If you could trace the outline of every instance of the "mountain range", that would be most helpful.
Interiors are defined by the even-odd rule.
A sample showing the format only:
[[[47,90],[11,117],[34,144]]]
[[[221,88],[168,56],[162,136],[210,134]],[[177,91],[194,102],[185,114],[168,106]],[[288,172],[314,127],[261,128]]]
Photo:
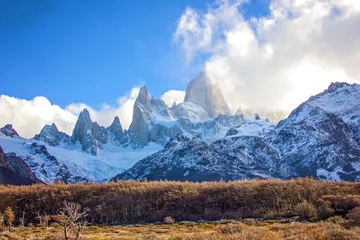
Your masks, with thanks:
[[[254,178],[275,178],[284,179],[307,176],[325,180],[338,180],[360,181],[360,84],[332,83],[327,90],[309,99],[291,112],[287,118],[281,113],[271,113],[267,115],[284,118],[277,123],[264,118],[261,115],[240,109],[233,115],[219,87],[211,82],[206,73],[202,72],[188,84],[184,102],[169,107],[162,100],[151,97],[146,86],[141,87],[133,109],[133,120],[128,130],[124,130],[117,115],[110,126],[104,127],[92,121],[89,111],[85,109],[80,113],[71,136],[58,130],[55,124],[45,125],[41,132],[30,139],[21,138],[10,124],[0,129],[0,157],[0,167],[7,170],[2,171],[0,176],[1,183],[10,183],[1,177],[10,175],[33,180],[27,183],[41,182],[50,183],[60,180],[66,183],[89,182],[102,182],[110,180],[146,179],[151,180],[186,180],[193,181],[249,179]]]

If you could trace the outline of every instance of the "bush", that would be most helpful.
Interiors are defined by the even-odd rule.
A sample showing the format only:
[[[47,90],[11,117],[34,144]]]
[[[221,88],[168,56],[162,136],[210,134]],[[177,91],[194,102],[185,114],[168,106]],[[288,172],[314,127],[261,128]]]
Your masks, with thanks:
[[[334,216],[335,210],[330,206],[330,202],[322,200],[319,200],[317,204],[317,212],[318,218],[322,220],[327,219],[330,217]]]
[[[317,217],[317,211],[313,204],[305,200],[304,201],[296,205],[295,209],[295,214],[303,218],[305,218],[309,219],[315,217]]]
[[[340,225],[345,223],[346,221],[343,217],[339,216],[333,216],[329,218],[328,217],[327,222],[328,222],[336,224],[340,224]]]
[[[354,226],[360,226],[360,207],[357,207],[355,208],[348,213],[350,214],[347,214],[347,216],[349,219],[351,225]]]
[[[234,223],[224,225],[219,227],[217,230],[219,233],[224,234],[231,234],[243,232],[246,227],[246,225],[242,223],[238,222],[240,223],[232,224]]]
[[[4,216],[5,224],[9,229],[10,232],[12,226],[15,219],[15,215],[11,207],[7,207],[4,213]]]
[[[334,208],[336,212],[344,214],[348,213],[348,212],[356,207],[360,206],[360,196],[358,195],[353,195],[347,194],[349,195],[327,195],[323,197],[323,199],[331,203],[333,210]]]
[[[168,224],[174,224],[175,222],[175,220],[170,216],[164,218],[163,223]]]

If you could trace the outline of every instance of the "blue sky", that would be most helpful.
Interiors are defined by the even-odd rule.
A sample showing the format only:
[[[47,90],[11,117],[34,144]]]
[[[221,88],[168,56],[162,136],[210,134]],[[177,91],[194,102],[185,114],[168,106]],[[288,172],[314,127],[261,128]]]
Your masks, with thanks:
[[[177,21],[188,6],[197,10],[205,12],[209,4],[214,1],[198,0],[137,0],[133,1],[117,0],[65,0],[61,1],[49,0],[0,0],[0,72],[1,86],[0,93],[23,99],[31,99],[37,96],[44,96],[49,99],[51,103],[64,107],[73,102],[83,102],[95,108],[99,108],[102,103],[115,104],[117,98],[125,94],[134,86],[146,83],[151,93],[157,97],[171,89],[185,89],[187,82],[201,70],[203,59],[198,59],[190,64],[186,64],[178,46],[174,45],[172,38],[176,29]],[[244,5],[242,10],[245,17],[264,15],[268,12],[268,0],[257,0]]]
[[[182,101],[187,83],[203,69],[214,84],[218,84],[230,109],[235,112],[240,108],[258,112],[282,111],[288,113],[312,96],[323,91],[333,82],[359,83],[360,39],[360,1],[316,0],[134,0],[0,0],[0,126],[11,122],[22,136],[33,137],[46,124],[56,123],[60,130],[70,134],[82,109],[87,107],[93,120],[104,126],[109,126],[116,115],[126,129],[132,121],[132,110],[140,85],[146,84],[154,97],[161,97],[168,104]]]

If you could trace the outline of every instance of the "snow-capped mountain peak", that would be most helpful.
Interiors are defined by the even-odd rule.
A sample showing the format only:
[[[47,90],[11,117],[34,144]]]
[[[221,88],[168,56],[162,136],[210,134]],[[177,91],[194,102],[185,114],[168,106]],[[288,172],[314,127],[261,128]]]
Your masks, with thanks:
[[[34,139],[42,141],[47,144],[51,146],[57,146],[61,144],[62,143],[66,145],[70,144],[71,141],[70,136],[62,132],[61,133],[53,122],[51,125],[45,125],[41,131],[40,133],[35,135]]]
[[[19,135],[15,129],[13,128],[12,124],[6,124],[4,127],[0,128],[0,133],[1,133],[6,136],[13,137],[19,137]]]
[[[218,116],[220,114],[229,114],[230,110],[226,102],[220,89],[217,85],[212,83],[207,74],[203,71],[195,78],[189,83],[186,89],[185,102],[191,102],[201,107],[208,113],[211,118]]]

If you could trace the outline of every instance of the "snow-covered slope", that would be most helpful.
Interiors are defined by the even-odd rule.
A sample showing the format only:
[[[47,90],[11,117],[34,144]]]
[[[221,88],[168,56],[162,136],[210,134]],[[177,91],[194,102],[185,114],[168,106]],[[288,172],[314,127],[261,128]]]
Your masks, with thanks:
[[[360,181],[360,153],[359,134],[360,85],[340,83],[335,83],[322,93],[312,97],[293,111],[287,119],[280,121],[276,127],[258,119],[257,115],[253,120],[236,119],[238,126],[232,124],[231,117],[223,117],[224,125],[221,125],[218,119],[198,124],[202,130],[211,131],[209,135],[199,130],[200,137],[196,138],[186,137],[174,137],[163,150],[138,162],[130,169],[116,176],[113,180],[126,179],[140,179],[145,178],[154,180],[163,179],[188,180],[199,181],[203,180],[236,179],[260,177],[265,178],[269,177],[286,178],[311,176],[319,179]],[[196,127],[190,125],[195,123],[183,124],[195,132]],[[231,127],[225,135],[221,129],[224,126]],[[213,134],[214,130],[219,134]]]
[[[95,156],[82,151],[82,146],[78,143],[74,145],[64,146],[52,146],[48,145],[44,142],[33,139],[30,140],[22,138],[13,138],[4,136],[0,136],[0,144],[6,153],[15,153],[25,161],[39,179],[46,183],[51,183],[57,180],[60,180],[68,183],[85,182],[89,181],[94,182],[101,182],[109,180],[112,177],[130,167],[139,160],[151,154],[160,150],[161,146],[155,144],[151,144],[144,148],[135,150],[130,147],[123,147],[112,143],[108,143],[104,145],[102,150]]]
[[[102,182],[111,179],[141,179],[145,177],[149,179],[208,180],[254,178],[265,178],[269,177],[284,178],[310,176],[321,179],[360,181],[360,86],[355,84],[335,83],[322,93],[312,97],[297,108],[286,118],[276,125],[266,119],[262,119],[256,114],[246,118],[242,115],[229,115],[220,113],[228,112],[228,108],[221,95],[205,76],[201,75],[188,85],[186,102],[169,107],[160,99],[150,98],[147,88],[143,85],[134,104],[133,121],[128,131],[122,128],[119,118],[115,117],[113,123],[108,127],[104,127],[92,121],[89,113],[85,108],[80,114],[71,137],[59,131],[55,125],[47,125],[32,140],[21,138],[9,124],[0,129],[0,145],[7,155],[14,154],[25,161],[38,178],[46,183],[50,183],[59,180],[70,183],[91,181]]]

